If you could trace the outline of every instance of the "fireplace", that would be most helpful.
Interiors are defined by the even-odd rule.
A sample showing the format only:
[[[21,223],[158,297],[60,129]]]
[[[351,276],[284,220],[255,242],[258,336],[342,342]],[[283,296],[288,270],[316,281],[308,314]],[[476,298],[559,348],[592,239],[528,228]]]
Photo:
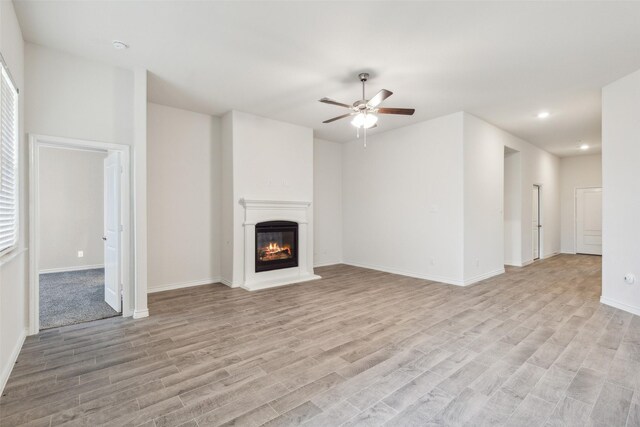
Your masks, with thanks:
[[[255,229],[255,272],[260,272],[294,267],[298,267],[298,225],[296,222],[284,221],[270,221],[256,224]]]

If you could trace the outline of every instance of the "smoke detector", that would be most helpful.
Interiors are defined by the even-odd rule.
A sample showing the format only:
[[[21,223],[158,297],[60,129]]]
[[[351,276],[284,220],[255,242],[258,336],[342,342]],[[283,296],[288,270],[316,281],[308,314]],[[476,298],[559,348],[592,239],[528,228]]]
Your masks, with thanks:
[[[125,43],[121,41],[115,40],[113,40],[112,43],[113,47],[118,50],[123,50],[128,48],[129,46]]]

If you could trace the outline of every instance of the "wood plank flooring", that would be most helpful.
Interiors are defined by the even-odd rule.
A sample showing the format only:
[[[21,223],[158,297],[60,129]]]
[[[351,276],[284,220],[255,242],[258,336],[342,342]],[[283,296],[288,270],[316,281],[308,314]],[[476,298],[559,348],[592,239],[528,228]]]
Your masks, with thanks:
[[[316,269],[323,280],[252,293],[218,284],[149,295],[151,318],[136,321],[116,318],[46,331],[27,339],[0,402],[0,426],[216,426],[220,425],[391,426],[455,425],[556,426],[572,425],[640,426],[640,318],[599,303],[601,266],[599,257],[561,255],[524,268],[509,268],[504,275],[464,288],[342,265]]]

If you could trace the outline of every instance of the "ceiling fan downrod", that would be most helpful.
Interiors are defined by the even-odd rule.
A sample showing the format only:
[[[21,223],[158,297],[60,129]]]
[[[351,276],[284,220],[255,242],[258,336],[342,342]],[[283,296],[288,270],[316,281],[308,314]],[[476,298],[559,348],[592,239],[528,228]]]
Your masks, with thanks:
[[[359,78],[362,83],[362,100],[365,101],[366,101],[365,94],[365,84],[369,77],[369,74],[367,73],[360,73],[359,76]]]

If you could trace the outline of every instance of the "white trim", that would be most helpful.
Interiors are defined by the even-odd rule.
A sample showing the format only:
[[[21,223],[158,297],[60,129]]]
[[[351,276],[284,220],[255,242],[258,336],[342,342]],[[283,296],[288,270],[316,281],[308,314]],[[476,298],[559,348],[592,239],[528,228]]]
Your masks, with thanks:
[[[236,288],[240,286],[240,285],[232,283],[233,282],[229,280],[224,278],[220,278],[220,283],[221,283],[231,288]]]
[[[511,262],[504,262],[504,265],[508,266],[517,267],[525,267],[533,263],[534,261],[532,260],[528,260],[530,261],[519,262],[521,263]]]
[[[256,291],[271,288],[294,284],[301,283],[309,281],[321,279],[321,276],[310,274],[308,275],[296,276],[289,279],[284,279],[280,278],[272,280],[266,280],[255,283],[249,284],[246,283],[240,286],[242,288],[248,291]]]
[[[28,251],[28,248],[21,248],[17,249],[12,252],[4,254],[0,259],[0,267],[7,264],[11,263],[14,259],[26,252]]]
[[[479,282],[490,278],[499,275],[506,273],[504,268],[500,268],[486,273],[484,273],[480,274],[468,279],[464,279],[462,286],[468,286]]]
[[[433,275],[428,275],[404,271],[398,269],[367,264],[358,263],[349,261],[344,261],[344,264],[364,268],[372,269],[389,273],[421,279],[444,284],[459,286],[468,286],[495,276],[505,273],[505,269],[501,268],[466,279],[463,280],[453,279],[441,276]]]
[[[245,208],[256,209],[304,209],[308,208],[312,203],[308,201],[303,201],[283,200],[285,201],[270,200],[254,199],[242,198],[240,201]]]
[[[198,280],[183,282],[168,284],[157,286],[149,286],[147,293],[154,293],[172,290],[205,285],[220,283],[221,280],[220,277],[214,277],[214,278]]]
[[[620,309],[633,314],[640,316],[640,307],[633,306],[608,298],[601,296],[600,301],[601,303],[615,308]]]
[[[123,300],[122,315],[126,317],[134,315],[133,308],[137,296],[135,292],[136,282],[132,274],[136,266],[136,259],[132,258],[132,231],[134,223],[131,213],[131,157],[130,153],[131,147],[127,145],[87,140],[33,134],[29,136],[29,243],[31,249],[29,255],[29,335],[39,333],[39,270],[39,247],[37,238],[40,234],[39,227],[39,149],[45,147],[92,150],[105,152],[114,151],[119,151],[122,164],[121,195],[122,237],[122,255],[121,260]]]
[[[463,282],[461,280],[453,279],[447,277],[435,275],[427,275],[419,273],[411,272],[406,271],[390,267],[376,265],[374,264],[368,264],[345,260],[343,263],[347,265],[370,269],[405,276],[421,279],[429,281],[458,286],[463,286]]]
[[[67,267],[63,267],[47,269],[40,269],[39,274],[57,273],[68,272],[83,271],[87,270],[104,268],[104,264],[98,264],[94,265],[76,266]]]
[[[317,263],[314,264],[314,268],[321,267],[336,265],[344,263],[340,260],[336,260],[334,261],[329,261]]]
[[[22,331],[13,349],[9,358],[8,363],[5,367],[4,366],[0,375],[0,395],[3,392],[7,382],[21,350],[27,335],[28,330],[25,327]]]
[[[149,317],[149,310],[147,309],[143,309],[145,310],[134,310],[132,316],[133,319],[139,319]]]
[[[535,262],[554,257],[560,254],[560,252],[552,252],[552,253],[544,255],[543,254],[540,258],[527,260],[528,261],[523,261],[520,265],[514,264],[509,264],[505,263],[505,265],[509,265],[517,267],[525,267],[534,263]]]

